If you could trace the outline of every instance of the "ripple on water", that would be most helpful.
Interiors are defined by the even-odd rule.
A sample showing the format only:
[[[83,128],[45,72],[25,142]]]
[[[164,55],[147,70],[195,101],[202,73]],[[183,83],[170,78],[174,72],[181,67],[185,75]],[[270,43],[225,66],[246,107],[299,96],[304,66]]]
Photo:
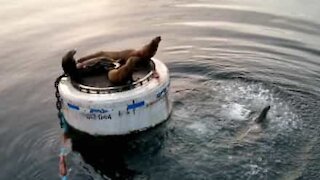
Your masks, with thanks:
[[[7,155],[10,160],[7,164],[8,173],[12,173],[12,170],[16,168],[16,166],[13,162],[18,163],[20,168],[18,172],[11,175],[17,179],[30,179],[34,178],[39,179],[44,179],[49,175],[55,175],[58,179],[58,172],[53,168],[48,168],[46,164],[57,164],[60,141],[61,132],[57,128],[48,129],[41,131],[38,130],[39,126],[45,126],[45,123],[38,124],[34,124],[30,123],[25,127],[26,129],[13,139],[13,141],[7,146],[6,151]],[[21,152],[19,153],[12,154],[12,152]]]
[[[171,121],[180,121],[174,123],[176,131],[183,140],[179,145],[180,149],[175,149],[174,153],[177,157],[179,153],[183,153],[187,156],[191,156],[188,161],[194,161],[200,164],[207,162],[213,169],[218,168],[216,162],[223,161],[224,166],[228,166],[235,169],[228,171],[230,174],[236,173],[243,178],[253,177],[262,178],[269,174],[277,174],[278,170],[269,165],[273,163],[274,159],[266,156],[269,152],[285,151],[286,147],[280,147],[275,143],[285,141],[292,143],[299,136],[298,133],[293,137],[291,137],[296,131],[300,132],[303,123],[301,117],[297,114],[298,110],[290,96],[285,92],[276,86],[267,83],[237,79],[209,79],[204,76],[196,76],[184,75],[181,73],[175,76],[173,82],[187,78],[189,78],[188,82],[195,82],[189,83],[185,91],[182,91],[184,84],[173,85],[173,98],[183,104],[175,107],[172,116]],[[252,121],[266,105],[270,105],[271,109],[267,116],[267,126],[262,126],[258,132],[253,131],[245,136],[245,140],[238,142],[237,139],[254,125]],[[207,156],[202,159],[200,154],[194,151],[208,152]],[[284,159],[278,154],[275,159]],[[214,177],[220,177],[221,174],[215,173]],[[225,151],[228,151],[229,157],[225,157]],[[251,161],[255,156],[261,157]],[[189,143],[184,144],[187,138]],[[209,163],[210,160],[214,162]]]
[[[174,105],[172,116],[162,127],[136,138],[125,139],[124,142],[113,141],[101,144],[90,141],[76,142],[73,152],[67,157],[71,168],[70,179],[107,179],[111,177],[145,179],[294,179],[302,178],[315,179],[319,176],[319,114],[320,80],[319,43],[320,31],[318,2],[291,1],[280,3],[273,1],[205,1],[131,1],[87,2],[83,3],[73,0],[49,3],[49,10],[46,2],[32,0],[18,3],[4,3],[1,12],[3,28],[0,32],[2,52],[2,64],[0,73],[3,77],[0,89],[2,102],[0,114],[4,116],[0,130],[5,145],[1,149],[1,159],[3,179],[58,179],[58,151],[60,147],[60,130],[44,122],[43,118],[54,111],[54,98],[48,95],[53,92],[47,91],[52,79],[45,76],[61,73],[58,65],[66,49],[79,48],[79,56],[101,49],[118,49],[135,47],[155,35],[162,34],[163,40],[156,56],[165,61],[170,69],[172,81],[171,95]],[[251,120],[267,105],[271,105],[265,126],[259,126],[254,130],[247,130],[255,127]],[[45,98],[53,111],[41,110]],[[29,81],[38,82],[25,85]]]

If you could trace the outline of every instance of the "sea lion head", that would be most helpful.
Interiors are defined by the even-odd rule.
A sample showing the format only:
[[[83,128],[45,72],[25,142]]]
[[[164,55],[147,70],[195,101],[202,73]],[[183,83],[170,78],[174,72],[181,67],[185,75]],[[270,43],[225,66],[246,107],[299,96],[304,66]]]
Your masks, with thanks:
[[[78,71],[76,66],[76,62],[74,58],[74,56],[76,52],[76,50],[71,50],[69,51],[63,56],[62,61],[62,67],[65,73],[66,74],[70,76],[72,80],[78,80]]]
[[[150,43],[146,45],[143,49],[143,53],[142,51],[143,57],[145,59],[149,59],[155,55],[157,51],[159,44],[161,40],[161,36],[156,36],[158,37],[153,38]]]

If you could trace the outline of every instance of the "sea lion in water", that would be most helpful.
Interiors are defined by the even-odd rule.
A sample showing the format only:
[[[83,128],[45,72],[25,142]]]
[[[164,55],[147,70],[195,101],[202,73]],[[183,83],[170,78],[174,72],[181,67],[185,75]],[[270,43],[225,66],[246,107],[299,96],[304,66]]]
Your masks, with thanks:
[[[242,140],[242,139],[250,133],[254,133],[261,132],[262,127],[262,123],[265,122],[267,115],[267,114],[271,107],[270,106],[269,104],[268,106],[264,107],[262,111],[260,112],[259,116],[258,116],[253,120],[254,124],[250,124],[252,125],[245,131],[246,132],[242,131],[243,132],[245,132],[241,134],[237,140],[238,141]]]
[[[111,70],[108,73],[108,78],[111,83],[115,85],[123,85],[127,83],[129,81],[134,81],[132,80],[132,76],[136,63],[142,58],[135,56],[131,57],[126,61],[126,64],[122,65],[120,68]]]
[[[102,59],[98,59],[102,57],[107,61],[111,61],[113,62],[117,61],[121,64],[126,64],[126,62],[130,57],[134,56],[139,57],[139,61],[142,62],[148,62],[149,59],[154,56],[157,51],[159,44],[161,40],[161,36],[158,36],[154,38],[148,43],[141,48],[137,50],[133,49],[129,49],[121,51],[100,51],[96,53],[80,58],[77,62],[79,63],[78,68],[85,67],[87,63],[94,63],[101,60]]]
[[[256,123],[262,123],[266,118],[267,114],[271,107],[270,106],[269,104],[268,106],[267,106],[262,110],[260,114],[254,121]]]

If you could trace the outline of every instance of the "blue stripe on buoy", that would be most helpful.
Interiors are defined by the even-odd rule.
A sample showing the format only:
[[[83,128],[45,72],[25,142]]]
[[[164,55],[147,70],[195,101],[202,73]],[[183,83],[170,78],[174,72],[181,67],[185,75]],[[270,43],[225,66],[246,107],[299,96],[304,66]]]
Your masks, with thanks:
[[[131,104],[127,106],[127,110],[134,109],[141,107],[145,105],[145,102],[143,101],[140,102]]]
[[[103,109],[97,109],[91,108],[90,111],[90,113],[107,113],[108,111],[109,110]]]
[[[67,104],[70,109],[79,110],[80,109],[79,106],[74,105],[69,103],[67,103]]]

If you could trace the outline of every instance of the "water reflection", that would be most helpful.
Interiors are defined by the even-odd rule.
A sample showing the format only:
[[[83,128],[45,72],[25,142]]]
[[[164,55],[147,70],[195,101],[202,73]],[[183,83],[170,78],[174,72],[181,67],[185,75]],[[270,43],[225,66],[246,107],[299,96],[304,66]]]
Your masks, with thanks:
[[[85,163],[90,165],[98,173],[104,178],[119,179],[133,179],[138,176],[145,176],[142,172],[132,169],[128,163],[138,157],[147,157],[140,160],[148,160],[147,156],[156,156],[156,154],[160,152],[164,142],[166,129],[165,131],[166,122],[145,132],[122,136],[102,136],[98,137],[89,135],[78,131],[72,128],[68,135],[71,140],[73,153],[79,153]]]

